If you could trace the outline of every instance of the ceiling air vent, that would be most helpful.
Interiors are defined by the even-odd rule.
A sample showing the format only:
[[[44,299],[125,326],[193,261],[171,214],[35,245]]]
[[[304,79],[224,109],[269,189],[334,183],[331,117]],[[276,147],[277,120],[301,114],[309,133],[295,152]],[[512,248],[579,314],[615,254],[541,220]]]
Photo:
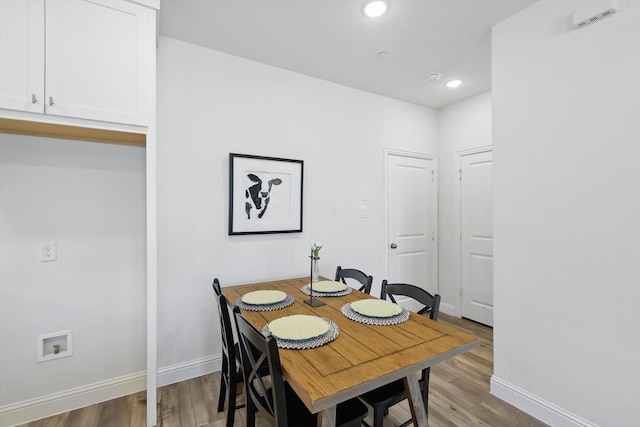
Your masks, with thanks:
[[[616,12],[618,8],[617,0],[593,0],[585,7],[579,11],[574,12],[573,17],[573,23],[575,28],[579,28],[602,19]]]

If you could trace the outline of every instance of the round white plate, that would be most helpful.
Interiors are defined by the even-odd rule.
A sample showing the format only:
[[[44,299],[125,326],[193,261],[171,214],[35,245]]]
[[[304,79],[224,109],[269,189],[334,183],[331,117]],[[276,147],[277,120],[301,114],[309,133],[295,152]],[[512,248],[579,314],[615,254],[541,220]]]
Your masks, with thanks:
[[[241,301],[247,304],[258,305],[274,304],[279,302],[284,301],[287,295],[285,292],[277,290],[259,290],[250,292],[242,296]]]
[[[389,317],[399,315],[402,311],[402,307],[389,301],[376,299],[363,299],[351,303],[350,306],[352,310],[360,314],[371,317]]]
[[[323,319],[317,316],[303,315],[290,315],[273,320],[267,325],[270,332],[278,338],[289,340],[305,340],[320,336],[328,332],[331,326]]]
[[[315,292],[330,293],[344,291],[348,286],[343,283],[332,281],[320,281],[312,284],[314,293]]]

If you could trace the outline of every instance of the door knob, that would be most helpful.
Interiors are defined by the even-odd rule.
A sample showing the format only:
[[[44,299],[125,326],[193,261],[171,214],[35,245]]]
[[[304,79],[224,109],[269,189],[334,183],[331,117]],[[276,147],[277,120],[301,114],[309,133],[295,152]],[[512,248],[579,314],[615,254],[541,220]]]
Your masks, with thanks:
[[[390,246],[391,249],[395,249],[397,248],[397,244],[393,243],[391,243]]]

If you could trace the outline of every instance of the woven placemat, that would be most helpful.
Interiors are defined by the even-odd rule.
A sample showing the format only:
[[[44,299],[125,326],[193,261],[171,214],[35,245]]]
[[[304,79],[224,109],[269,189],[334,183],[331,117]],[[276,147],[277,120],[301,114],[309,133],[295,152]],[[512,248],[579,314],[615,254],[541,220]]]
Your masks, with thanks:
[[[287,307],[291,305],[295,302],[295,298],[291,295],[287,294],[284,300],[276,303],[268,304],[248,304],[242,301],[242,297],[240,297],[235,301],[235,305],[242,309],[252,311],[273,311],[281,309]]]
[[[401,313],[388,317],[372,317],[361,314],[355,311],[350,306],[350,302],[341,307],[341,313],[350,319],[364,324],[384,326],[393,325],[403,323],[409,319],[410,315],[409,311],[403,308]]]
[[[292,340],[282,339],[274,336],[276,339],[277,344],[279,348],[290,349],[310,349],[322,346],[336,339],[339,334],[338,326],[332,321],[326,318],[321,318],[329,324],[329,331],[319,336],[308,339],[298,340]],[[262,330],[263,335],[267,336],[270,332],[267,323]]]
[[[353,290],[349,287],[342,291],[330,292],[321,292],[313,291],[313,297],[335,297],[344,296],[350,294]],[[301,292],[305,294],[310,296],[311,292],[310,285],[308,284],[301,288]]]

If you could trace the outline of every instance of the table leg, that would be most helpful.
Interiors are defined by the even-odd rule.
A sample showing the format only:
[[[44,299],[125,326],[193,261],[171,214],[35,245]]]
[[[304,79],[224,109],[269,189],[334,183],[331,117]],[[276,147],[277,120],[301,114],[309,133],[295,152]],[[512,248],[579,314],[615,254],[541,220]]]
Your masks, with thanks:
[[[404,384],[415,427],[428,427],[428,423],[427,414],[422,395],[418,379],[415,375],[410,375],[404,378]]]
[[[317,424],[318,427],[336,427],[336,405],[326,409],[318,413]]]

